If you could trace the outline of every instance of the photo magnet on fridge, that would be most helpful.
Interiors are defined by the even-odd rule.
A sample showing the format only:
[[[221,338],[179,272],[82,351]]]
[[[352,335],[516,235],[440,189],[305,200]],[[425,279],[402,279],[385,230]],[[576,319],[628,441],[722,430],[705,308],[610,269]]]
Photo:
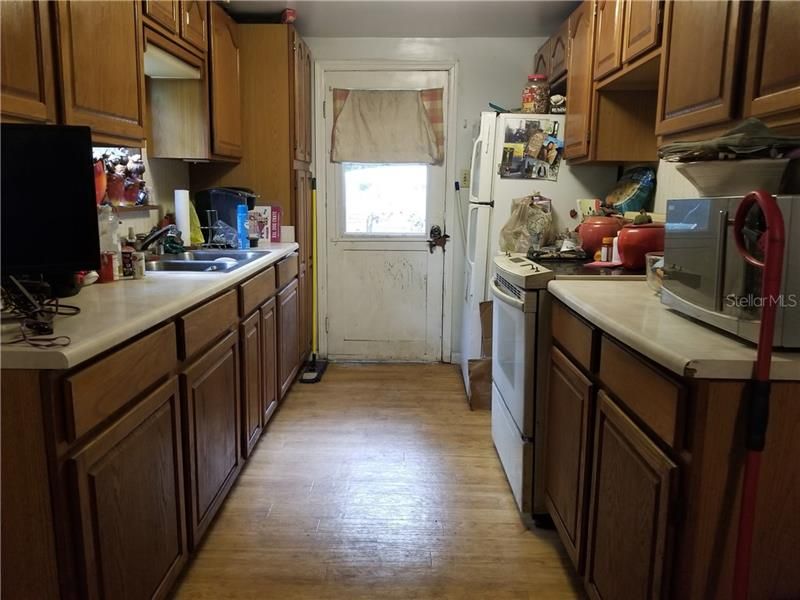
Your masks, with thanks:
[[[559,122],[545,118],[528,119],[521,118],[507,120],[500,174],[502,178],[523,179],[538,179],[557,181],[559,168],[564,150],[563,139],[559,138]]]

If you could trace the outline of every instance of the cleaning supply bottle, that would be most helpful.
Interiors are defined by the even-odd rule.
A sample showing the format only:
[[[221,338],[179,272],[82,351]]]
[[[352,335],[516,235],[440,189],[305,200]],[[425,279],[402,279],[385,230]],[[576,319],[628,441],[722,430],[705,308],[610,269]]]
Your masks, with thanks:
[[[238,247],[241,249],[249,249],[248,222],[248,206],[245,204],[239,204],[237,207],[237,227]]]

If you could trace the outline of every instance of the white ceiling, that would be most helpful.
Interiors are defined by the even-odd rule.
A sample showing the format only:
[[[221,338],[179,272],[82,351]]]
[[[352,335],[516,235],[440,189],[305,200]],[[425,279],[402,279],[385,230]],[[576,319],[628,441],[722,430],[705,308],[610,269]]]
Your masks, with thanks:
[[[287,6],[297,11],[296,27],[303,36],[310,37],[545,37],[551,35],[580,2],[567,0],[401,0],[358,0],[354,1],[318,0],[276,1],[272,0],[233,0],[226,6],[229,12],[243,21],[278,15]]]

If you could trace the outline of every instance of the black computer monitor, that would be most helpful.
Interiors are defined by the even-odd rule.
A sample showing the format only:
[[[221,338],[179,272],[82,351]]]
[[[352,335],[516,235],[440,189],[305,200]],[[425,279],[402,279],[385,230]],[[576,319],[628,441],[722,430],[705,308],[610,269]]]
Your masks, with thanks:
[[[45,125],[1,124],[0,129],[0,184],[1,262],[3,275],[42,275],[51,281],[68,281],[76,271],[100,269],[100,255],[97,211],[94,184],[91,133],[89,127]]]

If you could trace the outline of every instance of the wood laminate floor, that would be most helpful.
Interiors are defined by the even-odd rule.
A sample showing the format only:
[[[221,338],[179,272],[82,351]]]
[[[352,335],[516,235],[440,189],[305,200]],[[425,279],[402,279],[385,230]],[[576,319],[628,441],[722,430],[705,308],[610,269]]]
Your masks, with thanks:
[[[437,599],[441,598],[546,599],[581,597],[580,585],[553,531],[527,530],[520,520],[491,441],[489,412],[469,412],[459,372],[453,365],[331,365],[320,384],[295,385],[258,445],[175,593],[178,598],[373,599]]]

